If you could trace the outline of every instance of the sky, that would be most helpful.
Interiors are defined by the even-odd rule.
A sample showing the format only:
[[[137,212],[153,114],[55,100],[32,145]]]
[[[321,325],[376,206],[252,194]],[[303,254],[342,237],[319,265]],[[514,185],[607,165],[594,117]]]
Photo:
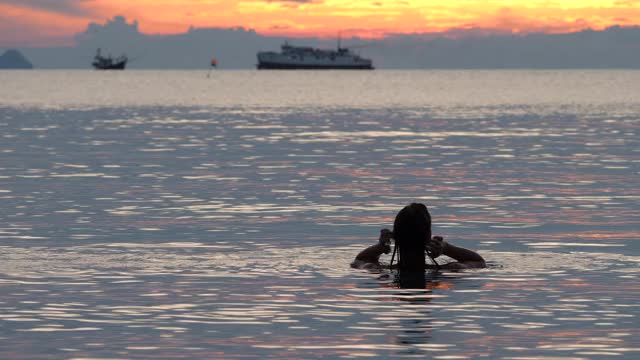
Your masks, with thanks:
[[[256,30],[259,34],[294,37],[335,37],[339,34],[372,38],[382,38],[391,34],[440,33],[455,34],[459,31],[485,33],[564,33],[588,29],[600,30],[613,25],[640,25],[640,0],[569,0],[547,1],[489,0],[441,1],[419,0],[160,0],[0,0],[0,46],[49,46],[74,45],[74,35],[84,30],[90,22],[102,23],[118,14],[138,21],[140,30],[147,34],[170,34],[183,33],[190,27],[242,27]]]

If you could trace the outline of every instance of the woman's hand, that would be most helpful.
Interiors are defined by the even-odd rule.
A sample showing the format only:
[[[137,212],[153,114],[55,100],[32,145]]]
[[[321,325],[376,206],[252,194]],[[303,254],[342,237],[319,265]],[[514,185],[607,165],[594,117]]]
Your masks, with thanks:
[[[444,241],[442,236],[433,236],[432,239],[425,244],[425,248],[428,253],[431,257],[436,258],[442,255],[444,251],[444,247],[448,244]]]
[[[388,229],[384,228],[383,230],[382,228],[380,232],[379,243],[382,247],[383,245],[384,253],[386,254],[390,253],[391,249],[391,241],[393,238],[393,232]]]

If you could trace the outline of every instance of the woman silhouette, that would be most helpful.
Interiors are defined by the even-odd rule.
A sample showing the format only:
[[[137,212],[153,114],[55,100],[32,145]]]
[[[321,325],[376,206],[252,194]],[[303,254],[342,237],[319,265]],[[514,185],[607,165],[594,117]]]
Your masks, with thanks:
[[[445,241],[439,236],[432,236],[431,227],[431,217],[426,206],[420,203],[412,203],[401,210],[395,218],[393,232],[382,228],[378,244],[369,247],[359,253],[351,265],[352,267],[361,268],[379,267],[379,258],[382,253],[390,253],[390,241],[394,238],[398,257],[398,269],[403,272],[422,272],[426,269],[465,269],[486,267],[485,260],[478,254],[471,250],[455,246]],[[433,259],[443,254],[457,261],[441,265],[426,265],[426,253]]]

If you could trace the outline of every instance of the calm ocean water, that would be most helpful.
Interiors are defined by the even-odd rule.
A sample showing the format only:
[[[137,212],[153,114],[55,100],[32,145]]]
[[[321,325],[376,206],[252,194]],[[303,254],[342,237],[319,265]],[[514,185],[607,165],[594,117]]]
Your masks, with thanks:
[[[112,73],[87,71],[4,71],[0,78],[0,359],[341,359],[378,358],[489,359],[636,359],[640,357],[640,71],[531,71],[213,72],[129,71]],[[475,249],[490,263],[488,269],[458,272],[426,273],[424,289],[400,289],[394,272],[353,270],[348,265],[359,250],[375,242],[380,228],[391,227],[396,211],[412,201],[426,202],[434,219],[434,231],[455,244]]]

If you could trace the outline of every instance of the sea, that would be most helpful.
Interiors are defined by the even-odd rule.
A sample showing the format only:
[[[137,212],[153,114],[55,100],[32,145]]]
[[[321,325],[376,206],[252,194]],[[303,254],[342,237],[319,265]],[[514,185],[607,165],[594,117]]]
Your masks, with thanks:
[[[218,359],[639,359],[640,347],[640,70],[282,71],[38,71],[0,71],[0,358],[13,360]],[[396,212],[413,201],[427,204],[433,219],[433,232],[453,244],[478,251],[488,262],[486,270],[428,271],[418,286],[402,286],[395,269],[360,270],[349,267],[357,252],[376,242],[381,228],[391,228]],[[381,262],[388,265],[392,256],[383,254]]]

